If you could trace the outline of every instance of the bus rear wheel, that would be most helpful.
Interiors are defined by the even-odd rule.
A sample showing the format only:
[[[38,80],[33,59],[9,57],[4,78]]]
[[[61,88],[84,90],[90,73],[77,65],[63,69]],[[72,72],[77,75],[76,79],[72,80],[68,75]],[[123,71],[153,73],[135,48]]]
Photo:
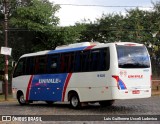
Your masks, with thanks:
[[[72,108],[76,109],[81,108],[81,104],[79,100],[79,98],[77,94],[72,94],[72,96],[70,98],[70,104]]]
[[[47,101],[45,102],[49,105],[51,105],[55,102],[51,101]]]
[[[17,98],[20,105],[25,105],[26,103],[26,99],[25,101],[23,93],[19,93]]]
[[[101,107],[103,107],[112,106],[115,101],[116,100],[108,100],[104,101],[100,101],[99,103]]]

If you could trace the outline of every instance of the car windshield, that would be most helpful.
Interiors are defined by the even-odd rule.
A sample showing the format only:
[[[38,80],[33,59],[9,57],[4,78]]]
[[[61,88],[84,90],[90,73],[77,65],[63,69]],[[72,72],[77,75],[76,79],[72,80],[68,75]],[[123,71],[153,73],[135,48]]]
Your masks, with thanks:
[[[147,50],[145,46],[128,46],[120,45],[116,45],[118,57],[118,62],[119,68],[148,68],[150,67],[150,63],[149,56]]]

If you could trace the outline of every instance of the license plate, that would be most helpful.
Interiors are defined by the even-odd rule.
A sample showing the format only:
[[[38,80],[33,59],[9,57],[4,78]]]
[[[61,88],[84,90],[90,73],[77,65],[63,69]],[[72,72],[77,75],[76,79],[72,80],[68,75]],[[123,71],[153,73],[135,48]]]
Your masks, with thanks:
[[[134,90],[133,89],[132,94],[140,94],[140,91],[138,90]]]

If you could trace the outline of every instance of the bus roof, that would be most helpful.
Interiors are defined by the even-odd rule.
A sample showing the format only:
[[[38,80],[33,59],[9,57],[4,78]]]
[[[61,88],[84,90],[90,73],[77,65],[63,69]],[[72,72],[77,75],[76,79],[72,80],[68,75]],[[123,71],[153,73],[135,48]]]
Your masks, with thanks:
[[[115,42],[116,45],[120,45],[131,46],[143,46],[143,44],[136,43],[132,42]]]
[[[142,46],[143,44],[136,43],[130,42],[121,42],[107,43],[103,44],[105,43],[94,42],[96,43],[92,42],[85,42],[81,43],[77,43],[68,45],[55,47],[57,48],[54,50],[50,50],[40,51],[38,52],[25,54],[20,57],[20,58],[32,56],[36,56],[50,54],[59,53],[70,52],[75,51],[86,50],[94,48],[98,48],[105,47],[111,45],[118,45],[133,46]]]

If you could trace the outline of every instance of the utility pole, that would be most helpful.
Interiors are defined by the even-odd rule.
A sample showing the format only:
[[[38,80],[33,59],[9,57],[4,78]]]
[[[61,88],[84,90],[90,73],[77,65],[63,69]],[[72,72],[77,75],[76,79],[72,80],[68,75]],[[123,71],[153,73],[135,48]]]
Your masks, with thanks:
[[[8,0],[4,0],[4,26],[5,38],[5,42],[4,40],[5,44],[5,47],[8,47]],[[8,92],[8,55],[5,55],[5,72],[4,76],[5,78],[4,77],[5,81],[5,99],[7,102]]]

